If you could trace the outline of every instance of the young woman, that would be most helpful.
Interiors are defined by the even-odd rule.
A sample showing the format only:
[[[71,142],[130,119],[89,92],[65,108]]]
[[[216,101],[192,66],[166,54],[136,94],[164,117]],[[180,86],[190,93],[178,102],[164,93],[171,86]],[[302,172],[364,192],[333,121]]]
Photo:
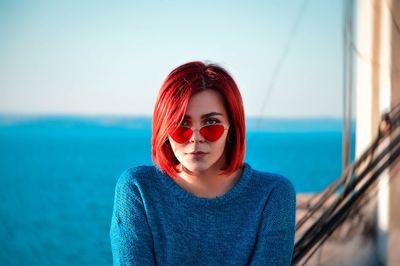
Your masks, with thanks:
[[[160,90],[153,114],[152,129],[152,158],[155,166],[138,166],[127,169],[117,180],[110,233],[114,265],[290,265],[294,244],[295,222],[295,191],[289,180],[281,175],[254,170],[248,163],[244,163],[245,145],[245,120],[242,99],[237,86],[231,76],[221,66],[199,62],[190,62],[175,69],[167,77]]]

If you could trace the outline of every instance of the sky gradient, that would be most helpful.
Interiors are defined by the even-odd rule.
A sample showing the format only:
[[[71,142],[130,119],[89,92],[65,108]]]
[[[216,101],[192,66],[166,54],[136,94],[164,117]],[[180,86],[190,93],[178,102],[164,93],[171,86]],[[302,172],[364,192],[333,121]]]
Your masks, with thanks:
[[[139,115],[151,115],[159,88],[170,71],[179,65],[195,59],[219,64],[227,69],[238,83],[243,99],[247,116],[279,117],[342,117],[342,0],[333,0],[241,1],[39,1],[18,1],[0,1],[0,113],[7,114]]]

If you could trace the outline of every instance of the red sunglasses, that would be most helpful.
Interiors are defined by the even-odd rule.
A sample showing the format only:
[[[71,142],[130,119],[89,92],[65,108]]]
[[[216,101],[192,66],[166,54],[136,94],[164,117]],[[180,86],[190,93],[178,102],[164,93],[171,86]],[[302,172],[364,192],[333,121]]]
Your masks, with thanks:
[[[224,131],[224,130],[228,129],[223,126],[223,125],[218,124],[216,125],[208,125],[202,126],[199,130],[200,134],[209,142],[213,142],[219,139],[222,135]],[[181,144],[187,142],[191,137],[194,131],[193,129],[189,127],[180,126],[174,130],[170,135],[174,141]]]

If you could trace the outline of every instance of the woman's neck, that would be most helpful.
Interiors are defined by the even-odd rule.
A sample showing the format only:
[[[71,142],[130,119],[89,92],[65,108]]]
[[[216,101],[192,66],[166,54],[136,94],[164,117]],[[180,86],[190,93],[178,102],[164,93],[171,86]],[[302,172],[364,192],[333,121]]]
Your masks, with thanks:
[[[221,171],[220,170],[216,171],[212,169],[202,172],[194,174],[190,174],[184,171],[181,172],[180,175],[175,178],[175,182],[181,187],[187,191],[199,197],[214,198],[222,195],[229,191],[236,183],[240,177],[242,172],[241,168],[229,175],[220,175]]]

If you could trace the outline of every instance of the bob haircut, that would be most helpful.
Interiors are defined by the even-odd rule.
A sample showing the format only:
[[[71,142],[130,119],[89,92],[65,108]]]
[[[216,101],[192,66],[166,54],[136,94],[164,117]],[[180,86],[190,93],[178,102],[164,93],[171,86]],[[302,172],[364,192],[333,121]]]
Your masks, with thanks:
[[[225,147],[226,161],[226,165],[221,169],[223,174],[231,174],[243,166],[245,150],[245,118],[242,98],[236,83],[226,70],[215,64],[206,64],[198,61],[194,61],[182,65],[173,70],[167,77],[161,87],[155,105],[152,121],[152,159],[161,171],[167,172],[172,177],[176,177],[180,171],[176,169],[180,163],[175,156],[169,142],[168,136],[174,129],[180,125],[184,117],[190,98],[195,94],[202,91],[211,89],[219,92],[224,99],[224,103],[228,116],[230,124],[227,140]]]

